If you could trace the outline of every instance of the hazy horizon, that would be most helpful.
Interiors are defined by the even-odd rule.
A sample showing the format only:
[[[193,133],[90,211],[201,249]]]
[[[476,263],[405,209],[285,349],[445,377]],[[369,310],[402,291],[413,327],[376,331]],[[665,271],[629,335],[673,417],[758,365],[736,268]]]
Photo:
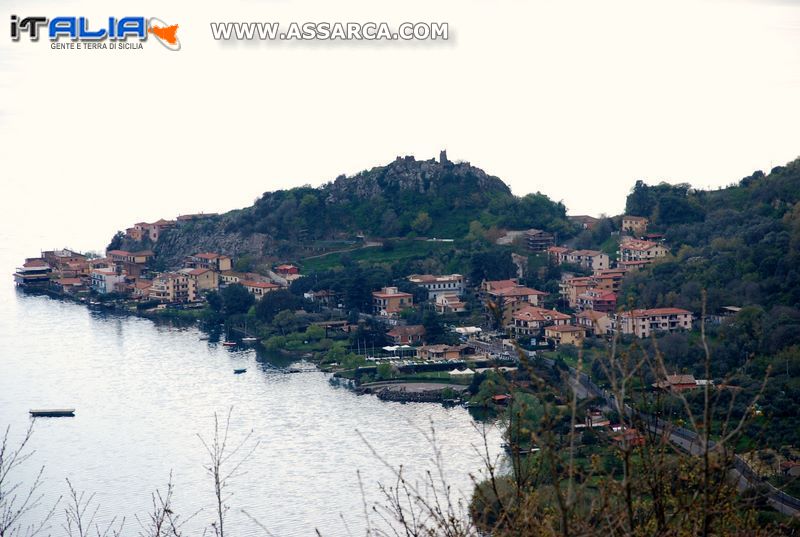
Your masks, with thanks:
[[[798,3],[706,0],[664,2],[623,0],[609,5],[577,0],[562,3],[470,0],[394,4],[386,1],[347,0],[334,6],[320,0],[237,0],[218,7],[179,1],[169,4],[144,0],[131,12],[178,24],[182,49],[175,53],[150,43],[142,51],[58,51],[38,43],[0,38],[0,175],[4,183],[0,225],[31,233],[20,222],[40,228],[44,243],[31,246],[96,249],[105,245],[113,232],[133,223],[195,212],[221,212],[247,206],[264,192],[308,184],[316,187],[339,176],[390,163],[398,154],[429,160],[445,148],[451,161],[464,160],[505,181],[517,196],[538,191],[566,205],[570,214],[619,214],[634,181],[688,183],[697,188],[718,188],[792,160],[800,154],[798,91],[800,87],[800,7]],[[223,43],[212,40],[208,23],[214,21],[441,21],[450,23],[451,40],[438,43]],[[97,21],[121,10],[98,0],[67,4],[44,0],[33,5],[16,0],[0,0],[2,15],[83,15]]]

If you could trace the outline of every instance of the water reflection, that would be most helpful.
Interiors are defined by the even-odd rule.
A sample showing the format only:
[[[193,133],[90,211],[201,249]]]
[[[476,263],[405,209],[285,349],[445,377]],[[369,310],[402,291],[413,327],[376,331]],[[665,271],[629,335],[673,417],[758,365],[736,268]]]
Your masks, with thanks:
[[[204,509],[190,524],[189,534],[196,534],[211,519],[212,489],[203,469],[204,453],[196,435],[210,433],[214,414],[234,407],[232,433],[237,439],[252,429],[262,444],[247,464],[247,474],[233,483],[229,527],[235,536],[264,535],[241,511],[243,507],[279,536],[310,535],[316,527],[325,535],[348,535],[340,517],[346,519],[353,534],[364,533],[363,506],[356,470],[360,470],[368,503],[381,499],[376,483],[392,481],[392,473],[378,461],[357,430],[381,457],[393,465],[403,464],[410,476],[422,477],[431,464],[433,454],[423,435],[433,420],[452,486],[467,496],[471,490],[470,473],[477,473],[482,465],[474,449],[484,443],[472,417],[464,408],[383,402],[331,384],[329,375],[319,372],[287,373],[288,369],[309,365],[290,356],[245,346],[222,347],[223,329],[204,332],[175,320],[159,323],[38,296],[8,293],[0,305],[0,420],[17,434],[27,426],[30,407],[76,407],[76,418],[40,420],[32,443],[37,452],[20,477],[29,482],[41,466],[45,465],[45,498],[57,498],[65,492],[64,477],[69,477],[78,489],[97,493],[102,521],[117,514],[130,520],[148,507],[152,490],[164,486],[172,470],[176,487],[175,506],[182,514]],[[501,441],[498,430],[488,428],[489,445],[498,452]],[[234,375],[235,368],[247,368],[247,374]]]

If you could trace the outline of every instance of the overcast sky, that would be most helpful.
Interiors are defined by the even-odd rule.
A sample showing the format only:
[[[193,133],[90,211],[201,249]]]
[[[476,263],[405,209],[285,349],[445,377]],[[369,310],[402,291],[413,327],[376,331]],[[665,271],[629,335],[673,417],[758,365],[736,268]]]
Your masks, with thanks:
[[[0,223],[14,227],[34,214],[46,247],[101,248],[114,231],[138,221],[202,211],[222,211],[248,205],[264,191],[310,183],[314,185],[387,162],[399,154],[431,159],[444,147],[452,160],[467,160],[506,181],[517,195],[539,191],[565,203],[572,214],[618,213],[634,180],[682,182],[717,187],[800,156],[800,6],[797,2],[680,0],[659,1],[407,0],[402,2],[305,0],[201,2],[148,0],[126,3],[95,0],[53,2],[1,1],[0,50],[0,177],[3,183]],[[84,15],[97,22],[111,15],[143,15],[178,24],[182,51],[170,52],[150,41],[142,51],[54,51],[47,41],[11,43],[7,28],[10,15]],[[354,43],[224,44],[211,39],[209,21],[296,21],[439,21],[451,24],[448,43]]]

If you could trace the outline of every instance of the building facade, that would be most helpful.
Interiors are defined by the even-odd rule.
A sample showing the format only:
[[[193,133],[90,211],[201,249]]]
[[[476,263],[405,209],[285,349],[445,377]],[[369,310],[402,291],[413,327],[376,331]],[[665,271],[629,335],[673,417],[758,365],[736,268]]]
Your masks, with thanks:
[[[613,330],[621,334],[631,334],[644,339],[655,332],[673,332],[691,329],[692,319],[692,313],[686,310],[677,308],[657,308],[653,309],[641,309],[618,313],[613,318]]]
[[[397,287],[385,287],[378,291],[372,292],[373,304],[373,312],[375,315],[391,317],[397,316],[403,309],[413,307],[413,295],[399,291]]]

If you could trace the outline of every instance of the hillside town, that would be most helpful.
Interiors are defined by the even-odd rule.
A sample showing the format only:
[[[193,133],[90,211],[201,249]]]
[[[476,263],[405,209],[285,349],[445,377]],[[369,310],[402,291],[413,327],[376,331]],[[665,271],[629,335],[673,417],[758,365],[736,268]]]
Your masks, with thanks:
[[[527,287],[517,278],[470,281],[462,274],[411,274],[404,280],[425,291],[423,303],[439,314],[457,314],[473,322],[479,312],[484,322],[475,326],[453,326],[454,330],[469,330],[467,339],[496,344],[497,349],[507,349],[517,341],[536,348],[557,348],[562,345],[579,345],[587,336],[606,338],[616,334],[647,338],[653,333],[691,330],[695,316],[693,312],[678,308],[627,309],[617,301],[619,288],[624,276],[671,254],[660,234],[647,234],[647,218],[623,215],[619,238],[619,247],[615,261],[605,252],[557,245],[553,234],[536,228],[514,233],[531,255],[543,258],[551,265],[576,268],[586,275],[577,275],[569,270],[563,271],[557,294]],[[43,251],[39,257],[27,259],[14,275],[17,284],[27,289],[51,292],[95,305],[107,302],[137,306],[138,312],[172,309],[200,309],[207,306],[207,295],[233,285],[242,286],[257,302],[273,291],[289,289],[292,283],[303,276],[300,263],[279,263],[259,272],[237,271],[234,257],[221,252],[197,252],[185,257],[180,265],[161,271],[154,270],[156,255],[152,249],[137,251],[108,249],[103,257],[94,257],[67,249]],[[472,347],[466,346],[432,350],[425,346],[424,326],[406,324],[401,313],[424,305],[414,302],[414,295],[395,286],[369,290],[372,297],[372,310],[363,313],[384,323],[387,337],[398,345],[408,346],[405,359],[411,354],[424,361],[433,361],[463,356]],[[152,223],[140,222],[127,229],[124,235],[132,241],[155,245],[165,231],[211,215],[181,215],[174,220],[161,219]],[[328,289],[312,289],[302,294],[305,299],[334,310],[341,309],[336,292]],[[570,217],[585,229],[591,229],[598,219],[587,216]],[[468,311],[470,302],[482,304],[480,312]],[[477,300],[467,301],[468,295]]]
[[[582,475],[591,475],[598,459],[614,477],[620,458],[652,448],[676,450],[697,462],[704,428],[695,418],[711,411],[715,426],[739,419],[738,443],[725,464],[747,490],[757,490],[783,516],[800,512],[795,476],[800,466],[795,395],[800,311],[795,307],[798,285],[790,234],[778,226],[800,230],[800,211],[786,212],[778,225],[769,193],[793,178],[780,168],[764,183],[757,174],[728,191],[701,193],[684,186],[636,184],[626,202],[626,214],[613,216],[566,215],[566,208],[536,193],[516,199],[494,178],[440,155],[439,162],[405,159],[323,187],[265,194],[250,208],[220,215],[197,214],[137,223],[114,236],[103,254],[83,253],[64,247],[26,259],[13,276],[21,291],[84,304],[98,316],[135,315],[172,326],[189,327],[208,351],[232,359],[233,375],[245,375],[244,356],[279,374],[322,372],[330,385],[391,403],[428,403],[466,407],[474,418],[502,422],[502,448],[515,468],[545,450],[574,457]],[[444,212],[438,202],[454,190],[425,195],[432,185],[419,178],[434,170],[443,178],[439,188],[473,182],[472,205]],[[740,204],[748,187],[759,204],[749,208],[760,229],[776,229],[770,242],[748,250],[749,240],[761,240],[745,221],[733,221],[727,205]],[[388,177],[415,195],[399,196],[407,206],[396,213],[387,197],[361,199]],[[702,199],[714,195],[723,208],[701,218]],[[714,449],[718,439],[706,438],[705,450]],[[481,203],[492,209],[474,219]],[[727,405],[709,407],[710,399],[728,401]],[[531,432],[546,429],[549,441]]]

